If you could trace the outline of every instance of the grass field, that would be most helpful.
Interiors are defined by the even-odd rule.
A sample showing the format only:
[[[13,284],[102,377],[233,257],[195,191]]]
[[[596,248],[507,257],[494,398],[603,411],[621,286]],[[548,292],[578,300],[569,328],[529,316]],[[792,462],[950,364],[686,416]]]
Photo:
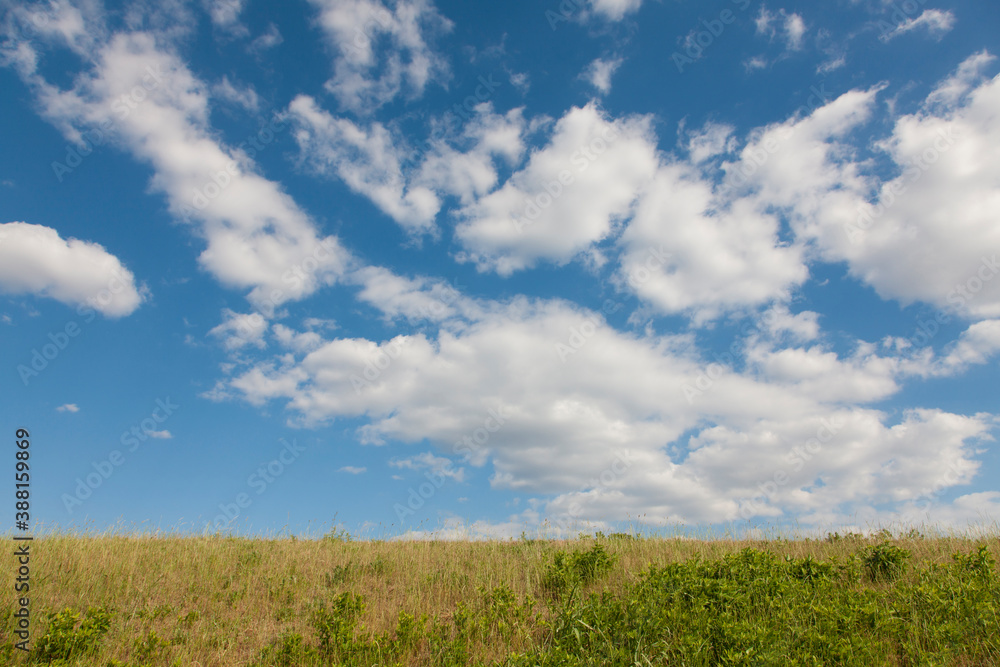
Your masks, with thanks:
[[[49,534],[33,541],[31,564],[32,652],[14,650],[14,592],[4,596],[0,657],[5,664],[130,665],[469,665],[1000,665],[1000,579],[997,568],[1000,540],[990,537],[892,535],[884,534],[807,540],[692,540],[599,535],[572,540],[458,541],[352,541],[345,535],[313,539]]]

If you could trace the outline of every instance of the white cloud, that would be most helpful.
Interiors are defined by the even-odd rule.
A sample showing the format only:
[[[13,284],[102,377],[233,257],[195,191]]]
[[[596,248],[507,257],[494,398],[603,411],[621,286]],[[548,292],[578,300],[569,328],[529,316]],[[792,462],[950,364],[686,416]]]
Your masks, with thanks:
[[[971,444],[988,436],[992,421],[988,415],[962,416],[935,410],[908,411],[899,425],[887,425],[890,416],[863,405],[892,396],[912,370],[900,358],[879,356],[872,344],[859,342],[851,354],[841,357],[822,342],[815,313],[773,308],[744,346],[745,369],[715,367],[695,353],[690,336],[626,333],[611,328],[601,315],[560,302],[518,299],[505,303],[484,303],[443,323],[434,340],[421,333],[380,343],[361,339],[335,339],[296,359],[260,363],[230,380],[227,387],[256,405],[283,402],[293,423],[320,424],[336,418],[364,416],[370,421],[358,438],[369,443],[430,441],[438,449],[393,465],[416,469],[462,457],[474,466],[492,464],[491,486],[555,495],[545,506],[549,517],[578,521],[614,521],[645,514],[649,523],[731,520],[742,516],[775,517],[802,512],[809,522],[823,523],[837,512],[883,503],[903,507],[935,485],[946,467],[957,471],[944,488],[970,482],[978,467]],[[963,363],[984,363],[996,331],[976,331],[975,356],[961,351]],[[381,356],[375,380],[352,392],[352,378]],[[807,347],[781,347],[787,339]]]
[[[692,163],[699,164],[710,158],[733,151],[735,143],[733,136],[734,129],[731,125],[720,123],[706,122],[702,129],[688,133],[687,149]]]
[[[124,28],[129,31],[142,32],[155,35],[161,45],[174,44],[192,37],[199,27],[200,18],[195,10],[196,3],[189,0],[134,0],[123,7],[122,11]],[[96,0],[82,0],[77,3],[81,6],[100,6]],[[233,25],[233,35],[238,36],[243,32],[241,26]],[[106,37],[94,43],[99,44],[108,42]],[[114,14],[109,17],[113,20]]]
[[[509,78],[510,82],[522,95],[526,95],[530,88],[530,77],[528,73],[524,72],[509,72]]]
[[[227,350],[237,350],[247,345],[251,345],[263,350],[267,345],[263,338],[268,329],[268,321],[259,313],[238,313],[226,308],[223,312],[223,322],[207,333],[222,339]]]
[[[424,452],[414,456],[402,459],[392,459],[388,462],[391,467],[402,468],[420,471],[425,469],[434,477],[441,479],[450,479],[461,483],[464,479],[464,468],[455,468],[451,459],[436,456],[431,452]]]
[[[218,98],[241,107],[250,112],[256,112],[259,108],[259,99],[255,90],[250,86],[242,87],[238,87],[231,82],[226,75],[223,79],[212,88],[213,95]]]
[[[483,103],[476,107],[474,116],[463,126],[460,136],[445,136],[427,143],[422,163],[413,178],[414,182],[432,189],[442,195],[452,195],[458,197],[461,204],[466,205],[490,191],[498,182],[497,163],[501,159],[506,165],[515,165],[521,158],[525,149],[523,137],[526,128],[521,108],[514,109],[503,115],[493,113],[491,103]]]
[[[296,332],[290,328],[281,324],[275,324],[272,326],[273,334],[282,346],[293,350],[300,353],[305,353],[313,350],[319,347],[322,343],[322,339],[319,333],[313,331],[301,332]]]
[[[805,115],[752,132],[739,160],[722,164],[726,173],[713,210],[723,211],[728,199],[730,210],[779,211],[787,216],[798,244],[813,243],[828,261],[847,261],[852,275],[873,286],[883,298],[893,298],[905,303],[922,301],[969,316],[986,318],[1000,316],[1000,281],[991,280],[999,271],[994,254],[985,250],[1000,245],[993,212],[1000,209],[999,172],[991,156],[1000,144],[996,111],[1000,106],[1000,80],[981,81],[980,71],[991,58],[981,53],[970,59],[930,94],[922,110],[896,119],[890,138],[876,144],[897,166],[899,176],[880,182],[859,159],[846,137],[871,119],[878,89],[851,91]],[[706,183],[677,177],[673,180],[700,191],[703,202],[709,196]]]
[[[773,386],[779,386],[826,403],[864,403],[885,398],[899,390],[896,380],[897,366],[894,359],[878,356],[873,345],[860,344],[850,357],[842,358],[819,342],[809,347],[786,347],[778,349],[771,343],[752,341],[745,353],[748,365],[760,377]]]
[[[817,66],[816,71],[817,74],[825,75],[846,65],[846,54],[836,54],[829,57],[830,58]]]
[[[951,529],[962,534],[973,534],[986,538],[994,534],[997,521],[1000,516],[1000,492],[987,491],[967,494],[957,497],[950,503],[931,503],[928,508],[926,501],[915,503],[906,507],[899,512],[899,518],[907,520],[916,525],[922,524],[933,525],[943,531]]]
[[[622,58],[607,60],[599,58],[591,62],[580,76],[587,81],[602,94],[607,95],[611,89],[611,77],[623,62]]]
[[[782,244],[778,238],[780,224],[775,216],[762,211],[748,200],[720,201],[714,197],[711,184],[703,181],[699,172],[681,163],[663,166],[639,202],[636,214],[621,237],[620,279],[641,298],[662,312],[673,313],[688,312],[697,323],[712,319],[726,310],[757,306],[776,299],[788,299],[791,289],[804,282],[808,275],[800,246]]]
[[[994,250],[1000,246],[1000,230],[995,223],[1000,206],[1000,165],[993,157],[1000,148],[1000,78],[982,81],[979,72],[992,58],[983,53],[968,59],[956,73],[936,88],[920,111],[897,118],[891,136],[879,145],[898,167],[899,176],[879,184],[845,181],[826,185],[828,192],[816,198],[814,215],[822,246],[831,258],[848,260],[852,273],[873,286],[883,298],[895,298],[905,304],[919,300],[975,318],[1000,317],[1000,279],[994,280],[1000,270]],[[817,164],[815,168],[843,172],[831,155],[825,166]]]
[[[955,22],[955,15],[950,11],[944,11],[936,9],[926,9],[917,18],[909,18],[890,29],[890,25],[882,20],[879,25],[883,28],[881,37],[885,42],[920,27],[926,28],[930,35],[938,39],[951,30]]]
[[[761,322],[771,336],[777,337],[786,333],[790,335],[792,339],[798,342],[810,341],[818,338],[820,334],[819,321],[819,313],[811,311],[803,311],[793,315],[786,306],[776,305],[761,315]]]
[[[318,21],[335,53],[334,74],[327,86],[345,109],[358,113],[371,112],[402,93],[411,98],[419,97],[428,83],[448,81],[449,71],[447,61],[430,47],[428,38],[451,30],[453,23],[438,13],[431,0],[398,0],[391,10],[378,0],[309,0],[319,11]]]
[[[296,127],[295,134],[302,160],[314,171],[323,176],[339,178],[355,192],[368,198],[381,210],[411,233],[435,232],[435,220],[445,196],[452,195],[467,204],[491,190],[497,182],[497,162],[516,163],[524,151],[523,135],[525,127],[521,109],[513,109],[504,115],[494,114],[489,103],[478,104],[474,110],[474,116],[458,130],[437,132],[420,147],[408,147],[402,138],[380,123],[372,122],[365,128],[348,119],[337,117],[319,108],[313,98],[299,95],[289,106],[289,114]]]
[[[79,140],[78,127],[98,127],[154,169],[152,188],[166,194],[172,214],[192,225],[208,246],[199,258],[201,264],[226,286],[252,289],[248,297],[255,303],[272,307],[309,295],[322,285],[332,284],[352,260],[335,237],[321,238],[313,222],[277,184],[257,174],[255,165],[242,151],[220,144],[208,123],[209,107],[205,83],[195,78],[175,54],[157,47],[156,37],[147,33],[120,33],[91,53],[92,70],[79,75],[72,90],[60,90],[34,72],[25,75],[37,93],[44,114],[62,129],[71,140]]]
[[[852,91],[786,121],[751,131],[737,159],[722,162],[722,183],[712,183],[711,156],[732,151],[724,128],[709,128],[689,142],[690,159],[701,169],[680,161],[663,167],[624,234],[624,275],[638,295],[667,312],[689,311],[704,319],[740,305],[784,299],[805,277],[805,261],[816,251],[827,261],[847,261],[851,274],[875,288],[882,297],[907,303],[921,301],[974,318],[1000,317],[1000,264],[991,249],[1000,246],[1000,231],[993,222],[1000,205],[1000,173],[991,157],[1000,146],[1000,79],[984,80],[981,71],[994,60],[983,52],[967,59],[954,74],[936,86],[918,112],[894,118],[890,137],[870,142],[892,160],[898,175],[880,179],[858,155],[851,136],[873,118],[879,88]],[[757,266],[761,274],[741,275],[754,268],[724,254],[730,236],[723,231],[734,216],[746,216],[752,224],[739,222],[740,233],[756,233],[763,250],[754,252],[753,258],[769,258]],[[670,260],[647,269],[650,276],[640,281],[633,275],[653,250],[671,255]],[[779,244],[776,239],[778,215],[791,225],[790,240]],[[663,224],[666,220],[707,218],[695,225]],[[726,294],[729,304],[705,290],[709,284]],[[721,287],[726,276],[740,276],[730,289]]]
[[[986,320],[972,324],[949,351],[942,364],[956,374],[971,365],[985,363],[1000,350],[1000,320]]]
[[[388,215],[412,232],[431,231],[434,227],[434,220],[440,207],[440,201],[434,192],[423,186],[408,187],[402,168],[403,152],[396,146],[390,133],[382,124],[374,122],[366,129],[345,118],[338,118],[319,108],[313,98],[300,95],[293,100],[289,107],[289,113],[296,126],[295,137],[303,157],[316,172],[323,174],[331,173],[341,179],[354,191],[367,197]]]
[[[402,277],[383,267],[366,267],[351,275],[351,281],[363,286],[357,296],[358,300],[376,307],[390,320],[402,317],[414,322],[423,321],[440,322],[458,317],[469,318],[477,317],[482,311],[478,305],[460,292],[457,288],[441,280],[434,280],[422,277],[412,278]]]
[[[236,35],[244,35],[248,32],[245,26],[239,24],[239,17],[245,6],[246,0],[203,0],[204,9],[210,14],[213,24],[217,27]]]
[[[366,467],[344,466],[340,468],[339,467],[338,472],[344,472],[355,475],[361,474],[367,471]]]
[[[67,412],[74,413],[79,412],[80,408],[75,404],[69,403],[57,407],[56,410],[59,412]]]
[[[755,20],[755,28],[756,34],[766,36],[770,38],[775,34],[774,24],[776,16],[774,13],[767,10],[766,6],[762,6]]]
[[[796,240],[791,246],[774,245],[772,252],[782,254],[789,260],[803,251],[805,244],[814,240],[825,250],[843,240],[843,229],[831,229],[828,222],[843,210],[856,204],[861,193],[870,187],[870,180],[861,173],[859,165],[851,159],[856,151],[844,141],[849,132],[870,119],[877,89],[866,91],[850,91],[802,116],[752,131],[737,160],[724,162],[722,166],[725,174],[720,187],[715,188],[715,210],[746,211],[774,222],[778,213],[787,218]],[[806,276],[794,273],[786,261],[784,286],[791,286]],[[772,282],[779,296],[783,288]]]
[[[279,45],[284,41],[280,32],[275,24],[270,23],[267,30],[252,41],[249,48],[253,52],[260,53]]]
[[[303,320],[303,325],[310,329],[328,329],[332,330],[338,328],[335,320],[324,318],[308,317]]]
[[[158,431],[146,431],[145,433],[150,437],[157,439],[172,439],[173,437],[169,430],[162,430]]]
[[[266,344],[263,338],[269,327],[267,320],[261,315],[255,312],[245,314],[237,313],[226,308],[223,312],[224,321],[209,331],[210,334],[223,339],[225,347],[230,350],[236,350],[250,344],[263,350]]]
[[[800,14],[790,13],[783,9],[776,12],[769,11],[766,6],[762,6],[755,20],[756,34],[767,37],[771,41],[778,35],[779,29],[787,51],[801,51],[803,39],[807,29],[804,21]]]
[[[638,10],[642,4],[642,0],[589,0],[594,12],[609,20],[616,21],[623,19],[626,14],[632,13]]]
[[[507,541],[518,538],[522,533],[538,525],[539,519],[537,513],[528,510],[520,515],[512,515],[507,522],[491,522],[487,520],[480,520],[469,522],[459,517],[444,517],[437,528],[430,530],[409,530],[390,539],[397,541]],[[560,538],[571,536],[566,534],[560,534]]]
[[[794,13],[784,14],[784,30],[786,38],[787,48],[790,50],[800,50],[802,47],[802,43],[806,28],[805,24],[801,16]]]
[[[145,299],[145,288],[136,287],[134,276],[120,261],[98,244],[71,238],[64,240],[54,228],[22,222],[0,223],[0,292],[11,294],[29,294],[54,299],[68,305],[93,308],[108,317],[119,317],[133,313]]]
[[[63,0],[43,5],[39,3],[29,4],[5,3],[7,18],[2,27],[12,39],[0,44],[0,53],[5,61],[15,65],[22,76],[33,72],[37,65],[39,56],[37,50],[39,45],[20,38],[25,34],[37,34],[41,41],[50,41],[70,49],[79,56],[89,53],[97,42],[106,37],[104,25],[103,9],[98,3],[92,2],[72,4]]]
[[[502,275],[534,266],[540,259],[564,264],[593,244],[609,236],[619,222],[628,216],[640,189],[651,179],[657,164],[655,145],[647,118],[608,120],[592,103],[582,108],[573,108],[558,121],[548,145],[532,153],[526,165],[515,173],[499,188],[458,212],[461,219],[454,233],[466,251],[458,255],[458,260],[475,262],[480,270],[493,270]]]
[[[942,356],[934,354],[929,348],[911,349],[912,343],[904,342],[900,347],[911,352],[911,356],[902,363],[901,367],[904,372],[924,377],[942,377],[959,375],[971,366],[987,363],[1000,349],[1000,320],[983,320],[969,326],[956,341],[946,347]],[[928,340],[938,333],[937,323],[933,321],[924,324]]]

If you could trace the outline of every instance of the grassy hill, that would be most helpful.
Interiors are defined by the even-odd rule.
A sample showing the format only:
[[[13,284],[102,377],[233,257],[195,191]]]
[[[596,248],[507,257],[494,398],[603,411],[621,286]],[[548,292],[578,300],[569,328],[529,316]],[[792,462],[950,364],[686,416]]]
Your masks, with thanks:
[[[32,652],[14,650],[14,592],[6,594],[0,622],[0,656],[4,664],[131,665],[469,665],[1000,665],[1000,542],[997,538],[894,536],[831,535],[822,540],[690,540],[597,535],[568,541],[446,542],[352,541],[345,536],[316,539],[49,534],[32,543]]]

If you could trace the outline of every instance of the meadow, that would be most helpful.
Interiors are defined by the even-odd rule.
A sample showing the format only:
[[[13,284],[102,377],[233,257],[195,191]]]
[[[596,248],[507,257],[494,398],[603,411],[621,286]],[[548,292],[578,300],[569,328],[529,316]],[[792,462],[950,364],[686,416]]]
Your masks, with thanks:
[[[15,650],[14,592],[4,596],[0,626],[0,660],[11,665],[47,664],[101,666],[496,665],[1000,665],[1000,539],[996,536],[893,534],[833,534],[817,539],[690,539],[596,534],[572,540],[448,541],[356,541],[338,532],[314,539],[205,536],[54,533],[36,538],[32,547],[31,652]]]

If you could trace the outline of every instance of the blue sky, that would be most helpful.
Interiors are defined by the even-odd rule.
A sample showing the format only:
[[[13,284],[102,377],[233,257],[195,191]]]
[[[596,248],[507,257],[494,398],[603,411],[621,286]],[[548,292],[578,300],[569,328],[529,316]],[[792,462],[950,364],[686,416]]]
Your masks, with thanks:
[[[962,529],[1000,517],[997,355],[1000,350],[1000,69],[1000,8],[977,2],[846,0],[819,5],[752,1],[579,0],[491,3],[371,0],[4,3],[0,40],[0,319],[3,428],[32,432],[33,520],[46,525],[308,533],[339,527],[361,536],[506,537],[535,532],[788,529],[810,532],[919,524]]]

